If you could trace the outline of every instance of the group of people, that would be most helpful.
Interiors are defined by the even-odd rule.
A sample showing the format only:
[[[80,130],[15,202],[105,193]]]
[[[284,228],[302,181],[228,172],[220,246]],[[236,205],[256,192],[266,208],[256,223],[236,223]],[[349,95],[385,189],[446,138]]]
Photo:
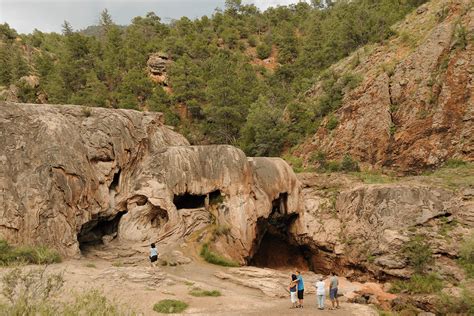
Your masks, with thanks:
[[[304,281],[300,271],[296,269],[296,272],[291,275],[291,279],[290,284],[288,288],[290,292],[290,299],[292,304],[292,308],[303,308],[304,294]],[[339,302],[337,297],[338,291],[338,279],[335,273],[336,272],[332,272],[329,284],[329,294],[332,306],[331,310],[332,309],[339,308]],[[326,293],[325,289],[326,285],[321,276],[315,284],[318,307],[320,310],[324,310]],[[150,247],[150,255],[149,257],[151,266],[154,267],[158,259],[158,252],[155,244],[153,242]]]
[[[288,288],[290,292],[290,299],[292,304],[291,308],[303,308],[304,294],[304,281],[300,271],[296,269],[296,273],[292,274],[290,284]],[[338,287],[338,279],[335,273],[336,272],[332,272],[329,284],[329,294],[332,306],[331,310],[332,309],[339,308],[339,302],[337,297]],[[319,310],[324,310],[325,306],[325,299],[326,295],[325,284],[321,276],[315,284],[318,307]]]

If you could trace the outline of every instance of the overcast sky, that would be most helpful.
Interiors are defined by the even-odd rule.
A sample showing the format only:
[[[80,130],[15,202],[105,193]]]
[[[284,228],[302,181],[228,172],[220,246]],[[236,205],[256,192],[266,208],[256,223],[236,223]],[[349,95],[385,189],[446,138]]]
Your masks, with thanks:
[[[132,18],[136,16],[143,16],[148,12],[153,11],[167,23],[172,19],[178,19],[183,16],[194,18],[212,14],[216,7],[224,8],[225,0],[0,0],[0,23],[6,22],[20,33],[28,33],[36,28],[44,32],[61,31],[61,26],[64,20],[70,21],[74,29],[81,29],[98,22],[99,13],[106,7],[117,24],[129,24]],[[298,2],[300,0],[244,0],[243,3],[253,3],[263,10],[270,6],[285,5]]]

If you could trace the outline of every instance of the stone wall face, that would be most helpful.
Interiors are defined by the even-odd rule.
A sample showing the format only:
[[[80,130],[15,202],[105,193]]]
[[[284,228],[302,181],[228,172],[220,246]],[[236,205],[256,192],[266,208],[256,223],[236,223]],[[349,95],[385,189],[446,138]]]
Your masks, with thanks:
[[[309,245],[313,248],[316,259],[315,268],[326,273],[335,270],[358,279],[376,277],[380,279],[388,279],[396,277],[407,277],[414,273],[408,261],[404,246],[416,237],[421,235],[422,240],[431,250],[435,259],[432,269],[449,278],[460,280],[465,276],[455,260],[459,255],[459,248],[465,238],[473,233],[474,202],[472,189],[462,189],[457,192],[417,182],[408,183],[364,184],[353,182],[342,175],[335,177],[330,175],[300,174],[298,177],[302,184],[301,198],[304,202],[303,210],[292,228],[292,233],[299,243]]]
[[[232,257],[241,261],[250,251],[255,234],[253,227],[258,217],[267,217],[272,210],[272,201],[282,193],[288,193],[286,212],[298,213],[299,184],[291,168],[281,159],[247,158],[242,151],[231,146],[190,146],[186,139],[163,124],[161,114],[132,111],[60,105],[44,105],[0,103],[0,186],[1,190],[0,209],[0,236],[12,242],[22,244],[47,244],[70,256],[79,254],[79,241],[87,242],[96,241],[102,238],[141,242],[162,241],[176,241],[209,224],[214,218],[231,226]],[[217,213],[212,214],[207,210],[216,198],[218,203]]]

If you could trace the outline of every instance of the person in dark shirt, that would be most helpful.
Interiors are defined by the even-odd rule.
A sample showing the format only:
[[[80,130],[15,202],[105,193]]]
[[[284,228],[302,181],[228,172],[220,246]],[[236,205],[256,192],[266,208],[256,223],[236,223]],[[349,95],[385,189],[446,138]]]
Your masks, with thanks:
[[[290,284],[288,288],[290,292],[290,298],[292,305],[291,309],[292,308],[297,308],[297,301],[298,303],[297,296],[297,285],[298,281],[297,280],[297,276],[294,274],[292,274]]]

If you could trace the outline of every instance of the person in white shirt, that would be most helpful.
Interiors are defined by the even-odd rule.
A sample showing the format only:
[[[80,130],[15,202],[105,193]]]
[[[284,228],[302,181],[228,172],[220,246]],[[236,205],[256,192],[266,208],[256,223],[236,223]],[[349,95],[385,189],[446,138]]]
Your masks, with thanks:
[[[149,256],[151,267],[156,267],[156,262],[158,259],[158,254],[155,243],[152,243],[150,247],[150,256]]]
[[[315,285],[316,289],[316,293],[317,297],[318,307],[320,310],[324,310],[325,296],[325,284],[322,277],[320,277],[318,281],[317,281]]]

